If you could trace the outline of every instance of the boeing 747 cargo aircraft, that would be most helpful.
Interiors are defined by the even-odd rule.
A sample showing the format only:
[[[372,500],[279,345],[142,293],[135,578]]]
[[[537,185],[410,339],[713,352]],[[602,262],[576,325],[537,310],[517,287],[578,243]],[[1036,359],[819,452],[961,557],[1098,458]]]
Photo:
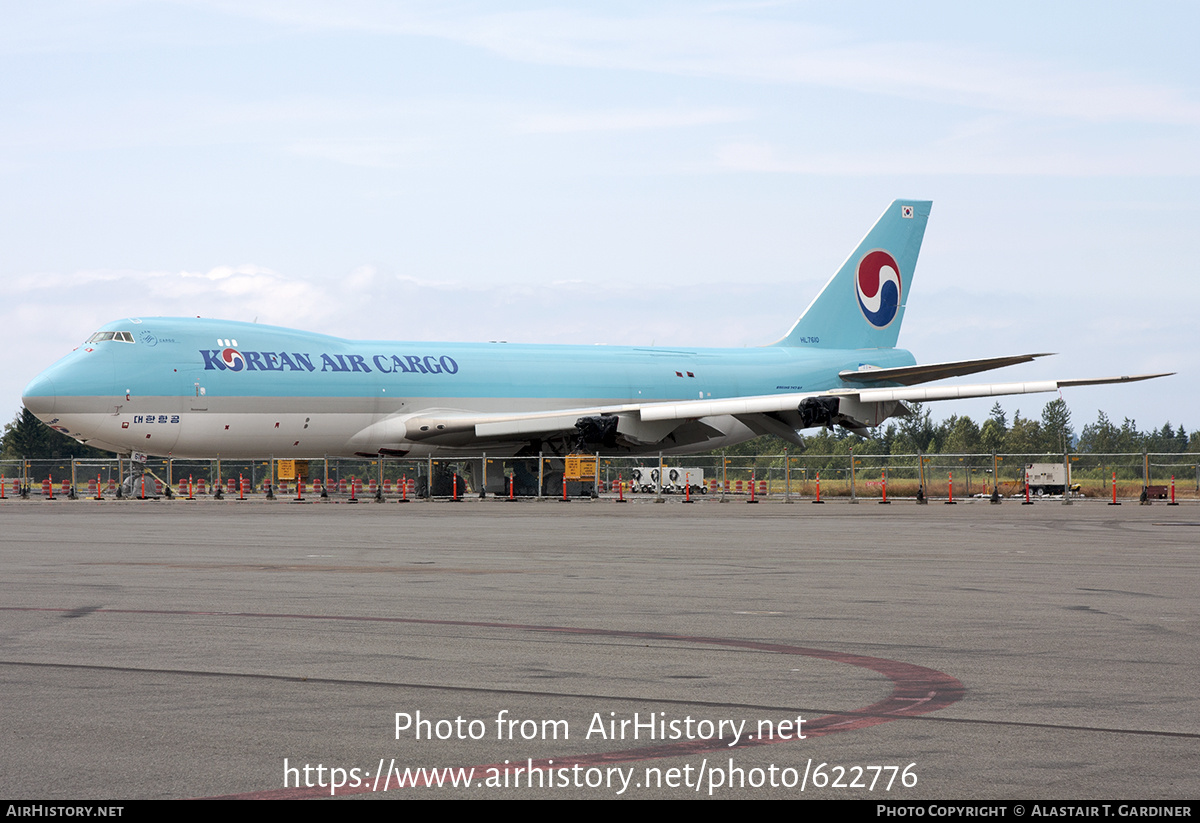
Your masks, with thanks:
[[[39,419],[85,444],[117,452],[182,457],[229,457],[352,455],[559,454],[578,449],[611,453],[694,453],[772,433],[797,444],[805,428],[838,425],[860,433],[908,410],[904,403],[1051,391],[1070,386],[1136,381],[1164,375],[938,386],[926,383],[1029,361],[1043,355],[1031,354],[919,365],[908,351],[895,348],[931,203],[905,200],[893,202],[783,338],[762,348],[725,349],[371,341],[358,341],[244,322],[186,318],[129,318],[108,324],[26,386],[23,402]]]

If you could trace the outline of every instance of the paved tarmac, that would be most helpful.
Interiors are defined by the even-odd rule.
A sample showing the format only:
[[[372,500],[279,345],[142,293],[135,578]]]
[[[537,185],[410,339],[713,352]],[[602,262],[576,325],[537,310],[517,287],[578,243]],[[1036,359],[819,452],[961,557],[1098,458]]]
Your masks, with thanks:
[[[1200,507],[965,501],[959,505],[793,504],[501,501],[329,504],[331,503],[0,501],[0,679],[0,793],[7,797],[98,799],[309,795],[355,797],[804,797],[893,799],[1183,799],[1200,797]],[[445,785],[397,789],[405,769],[472,768],[468,786]]]

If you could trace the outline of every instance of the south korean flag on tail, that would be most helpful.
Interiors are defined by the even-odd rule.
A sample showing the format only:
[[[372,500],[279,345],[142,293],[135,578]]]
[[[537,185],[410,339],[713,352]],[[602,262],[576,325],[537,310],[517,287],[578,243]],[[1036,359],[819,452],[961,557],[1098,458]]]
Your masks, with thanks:
[[[903,218],[911,219],[914,215],[914,208],[910,205],[903,205],[901,208],[901,214]]]

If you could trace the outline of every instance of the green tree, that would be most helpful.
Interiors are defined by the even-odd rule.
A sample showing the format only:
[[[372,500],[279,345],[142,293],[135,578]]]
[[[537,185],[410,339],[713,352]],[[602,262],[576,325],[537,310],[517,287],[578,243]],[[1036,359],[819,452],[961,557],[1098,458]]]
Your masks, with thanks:
[[[1137,430],[1136,421],[1126,417],[1118,434],[1116,446],[1118,451],[1123,452],[1138,452],[1142,450],[1145,438],[1145,436]]]
[[[980,429],[980,447],[983,452],[1003,452],[1006,433],[1006,428],[1001,426],[994,418],[989,418]]]
[[[862,455],[885,455],[889,454],[887,443],[882,439],[873,435],[872,437],[866,438],[855,438],[854,453]]]
[[[1006,432],[1008,428],[1006,415],[998,400],[996,401],[990,411],[989,420],[994,421],[1002,434]]]
[[[12,423],[6,425],[0,443],[0,455],[5,459],[59,459],[73,457],[111,457],[110,453],[87,446],[43,424],[26,407],[16,414]]]
[[[1058,398],[1047,403],[1043,409],[1041,424],[1042,448],[1049,451],[1064,452],[1070,450],[1074,439],[1074,434],[1070,421],[1070,412],[1064,399]]]
[[[1099,454],[1105,454],[1114,453],[1117,449],[1117,443],[1119,436],[1119,431],[1111,422],[1103,411],[1099,411],[1097,421],[1084,426],[1078,444],[1078,451]]]
[[[1168,421],[1160,430],[1148,432],[1143,436],[1144,446],[1149,452],[1170,453],[1182,451],[1180,435],[1177,434]],[[1179,430],[1182,434],[1182,426]],[[1182,442],[1186,443],[1186,438]]]
[[[17,459],[23,457],[41,457],[46,450],[50,431],[27,409],[23,408],[16,415],[13,421],[5,426],[0,453],[5,459]]]
[[[911,403],[911,414],[900,419],[898,434],[893,442],[893,453],[901,453],[912,454],[919,451],[928,453],[934,450],[934,444],[936,433],[930,410],[919,403]]]
[[[1004,451],[1013,454],[1030,454],[1043,452],[1043,438],[1039,421],[1028,418],[1022,419],[1018,409],[1014,414],[1012,424],[1004,437]]]
[[[944,439],[940,438],[941,452],[951,454],[966,454],[979,452],[981,448],[981,433],[979,428],[971,418],[966,416],[953,416],[946,421],[949,425]]]
[[[875,430],[874,435],[881,445],[881,454],[899,454],[896,445],[898,434],[898,430],[896,426],[893,422],[889,422],[885,427],[881,427]]]
[[[721,450],[715,450],[709,454],[719,454],[723,452],[731,456],[755,456],[764,454],[781,455],[786,451],[793,454],[803,453],[797,446],[773,435],[763,435],[744,442],[733,445]]]

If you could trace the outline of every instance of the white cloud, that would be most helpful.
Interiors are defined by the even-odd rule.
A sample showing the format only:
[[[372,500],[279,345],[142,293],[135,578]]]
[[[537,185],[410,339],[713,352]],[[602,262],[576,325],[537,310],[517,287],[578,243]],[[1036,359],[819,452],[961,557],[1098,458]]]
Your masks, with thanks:
[[[565,133],[611,131],[638,131],[683,128],[744,121],[751,118],[752,114],[748,110],[729,108],[694,109],[596,110],[582,112],[545,114],[529,116],[518,123],[515,130],[519,133]]]
[[[1063,350],[1114,351],[1101,331],[1124,305],[1130,276],[1163,306],[1122,333],[1147,340],[1134,349],[1185,362],[1193,279],[1184,241],[1196,211],[1197,75],[1184,55],[1147,66],[1150,46],[1131,41],[1127,52],[1063,41],[1041,28],[1015,40],[985,23],[995,10],[965,8],[949,25],[923,25],[919,7],[662,3],[573,5],[512,11],[508,3],[279,0],[275,2],[68,3],[43,11],[37,3],[14,6],[15,24],[0,32],[0,48],[18,68],[5,85],[6,122],[0,133],[5,291],[0,320],[13,346],[0,386],[12,398],[32,373],[109,320],[133,314],[231,317],[356,337],[728,345],[775,340],[813,295],[804,285],[784,300],[777,286],[799,246],[836,266],[845,250],[823,245],[862,202],[886,202],[900,186],[954,208],[952,220],[932,222],[925,259],[963,271],[994,245],[986,215],[1034,207],[1038,215],[1004,226],[1014,239],[990,277],[1053,307],[1074,298],[1060,271],[1086,271],[1109,306],[1089,306]],[[920,359],[936,359],[965,341],[995,355],[999,322],[1010,340],[1044,330],[1017,305],[1002,320],[951,300],[945,307],[956,335],[936,340],[937,314],[903,333]],[[1093,18],[1095,32],[1115,43],[1137,20]],[[275,268],[234,264],[180,271],[186,261],[266,260]],[[1091,221],[1136,208],[1160,210],[1146,219]]]
[[[1200,125],[1200,104],[1178,88],[1128,79],[1116,71],[1085,71],[1060,62],[1019,57],[976,42],[963,45],[934,42],[864,42],[851,26],[840,29],[777,18],[756,19],[751,8],[648,7],[647,11],[623,16],[556,9],[505,12],[473,11],[471,7],[407,6],[401,9],[370,1],[354,3],[217,4],[224,11],[319,29],[353,29],[385,34],[435,37],[467,43],[520,62],[748,80],[843,89],[1042,116],[1065,117],[1091,122],[1122,121]]]
[[[994,132],[980,131],[976,133],[955,132],[952,138],[910,148],[875,148],[853,151],[830,151],[822,148],[801,152],[796,149],[760,141],[724,143],[714,151],[717,167],[730,171],[859,177],[906,175],[1023,175],[1080,177],[1109,177],[1127,175],[1172,177],[1200,175],[1200,155],[1188,141],[1142,141],[1133,146],[1079,145],[1074,148],[1054,143],[1063,141],[1015,139],[1009,142],[985,139]]]
[[[428,148],[424,141],[412,139],[362,138],[331,138],[320,140],[312,140],[290,143],[285,149],[288,153],[298,156],[326,160],[349,165],[383,169],[399,169],[414,166]]]

